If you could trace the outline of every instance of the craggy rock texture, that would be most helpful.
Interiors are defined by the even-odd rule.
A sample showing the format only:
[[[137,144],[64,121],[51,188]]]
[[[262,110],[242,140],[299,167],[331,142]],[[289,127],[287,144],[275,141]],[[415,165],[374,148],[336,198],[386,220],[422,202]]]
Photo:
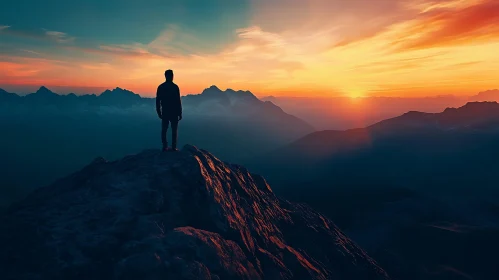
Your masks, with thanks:
[[[277,198],[262,177],[250,173],[243,167],[222,162],[209,153],[187,145],[180,153],[164,153],[154,150],[147,151],[112,162],[99,158],[82,170],[49,186],[37,190],[24,200],[6,210],[0,218],[0,279],[141,279],[145,280],[170,279],[388,279],[386,273],[361,249],[348,238],[328,219],[304,205],[294,204]]]

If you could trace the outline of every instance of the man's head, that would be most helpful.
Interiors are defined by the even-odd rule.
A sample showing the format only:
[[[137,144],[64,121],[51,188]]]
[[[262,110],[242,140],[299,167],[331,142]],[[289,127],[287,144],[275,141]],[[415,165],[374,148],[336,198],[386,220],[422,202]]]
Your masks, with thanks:
[[[168,70],[166,70],[165,73],[165,77],[167,81],[173,81],[174,75],[172,70],[170,69]]]

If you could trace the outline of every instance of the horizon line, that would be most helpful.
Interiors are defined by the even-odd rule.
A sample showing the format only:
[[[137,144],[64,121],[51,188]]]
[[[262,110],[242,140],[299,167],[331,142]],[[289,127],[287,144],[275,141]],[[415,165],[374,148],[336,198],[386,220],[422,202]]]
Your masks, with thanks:
[[[272,94],[268,95],[258,95],[250,90],[227,88],[223,91],[218,85],[213,85],[204,88],[203,91],[196,93],[189,93],[181,94],[182,96],[193,95],[200,95],[205,90],[215,87],[221,91],[226,92],[230,90],[237,92],[248,92],[260,99],[275,98],[286,98],[309,99],[322,99],[339,98],[358,99],[381,98],[406,99],[430,99],[446,97],[464,98],[477,96],[482,93],[499,91],[498,88],[479,91],[475,94],[460,95],[449,93],[445,94],[418,96],[411,96],[407,97],[403,96],[377,95],[352,97],[345,94],[332,95],[328,97],[322,96],[292,96],[290,95],[276,96]],[[6,92],[15,94],[21,97],[35,93],[42,88],[46,88],[55,94],[62,96],[74,94],[76,96],[93,95],[99,96],[107,91],[112,91],[116,89],[126,90],[140,96],[142,98],[155,98],[154,95],[148,96],[143,93],[138,93],[120,86],[112,87],[79,87],[82,88],[101,88],[102,91],[98,93],[76,93],[72,91],[63,93],[51,90],[49,86],[39,85],[41,86],[33,86],[38,88],[35,92],[21,93],[8,91],[4,89],[4,85],[0,85],[0,89]],[[51,86],[58,88],[63,86]]]

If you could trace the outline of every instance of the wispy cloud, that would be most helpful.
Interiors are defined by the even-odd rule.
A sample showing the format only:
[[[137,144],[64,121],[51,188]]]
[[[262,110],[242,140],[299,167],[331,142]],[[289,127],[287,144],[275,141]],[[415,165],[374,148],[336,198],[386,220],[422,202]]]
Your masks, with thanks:
[[[74,41],[76,39],[73,37],[71,37],[67,34],[63,32],[57,31],[50,31],[46,30],[45,33],[49,38],[59,43],[69,43]]]
[[[408,70],[412,69],[423,68],[429,66],[443,54],[441,52],[436,54],[428,55],[424,56],[393,59],[380,59],[372,61],[368,63],[362,63],[355,66],[350,70],[354,71],[360,71],[387,72],[393,72],[401,70]]]
[[[160,56],[153,54],[146,50],[142,48],[137,48],[133,46],[123,45],[105,45],[91,46],[85,47],[70,45],[72,46],[63,46],[63,49],[73,51],[75,55],[81,55],[82,53],[90,55],[101,58],[114,58],[126,60],[135,59],[145,59],[160,58]]]
[[[71,43],[75,41],[75,37],[70,36],[66,33],[58,31],[54,31],[48,30],[42,28],[28,29],[22,29],[14,28],[10,26],[0,26],[0,31],[5,35],[22,38],[29,38],[29,39],[50,41],[58,43]]]
[[[136,42],[128,44],[97,44],[84,47],[75,45],[64,47],[68,49],[97,55],[118,57],[126,59],[142,58],[147,59],[170,59],[188,56],[193,57],[199,52],[209,47],[209,43],[203,41],[174,25],[168,25],[160,34],[150,42],[145,44]]]
[[[20,49],[22,52],[29,53],[35,55],[40,56],[43,55],[39,52],[38,52],[32,50],[24,49]]]

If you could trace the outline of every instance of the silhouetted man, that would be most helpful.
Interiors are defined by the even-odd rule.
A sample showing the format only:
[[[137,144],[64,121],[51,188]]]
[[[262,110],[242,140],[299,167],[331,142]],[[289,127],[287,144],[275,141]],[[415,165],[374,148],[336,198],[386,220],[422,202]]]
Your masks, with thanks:
[[[178,123],[182,118],[182,107],[179,88],[173,81],[174,74],[172,70],[166,70],[165,75],[166,81],[160,85],[157,90],[156,104],[156,108],[159,118],[162,119],[162,126],[161,137],[163,145],[163,151],[168,151],[167,131],[170,123],[172,127],[172,151],[178,151],[177,146]]]

